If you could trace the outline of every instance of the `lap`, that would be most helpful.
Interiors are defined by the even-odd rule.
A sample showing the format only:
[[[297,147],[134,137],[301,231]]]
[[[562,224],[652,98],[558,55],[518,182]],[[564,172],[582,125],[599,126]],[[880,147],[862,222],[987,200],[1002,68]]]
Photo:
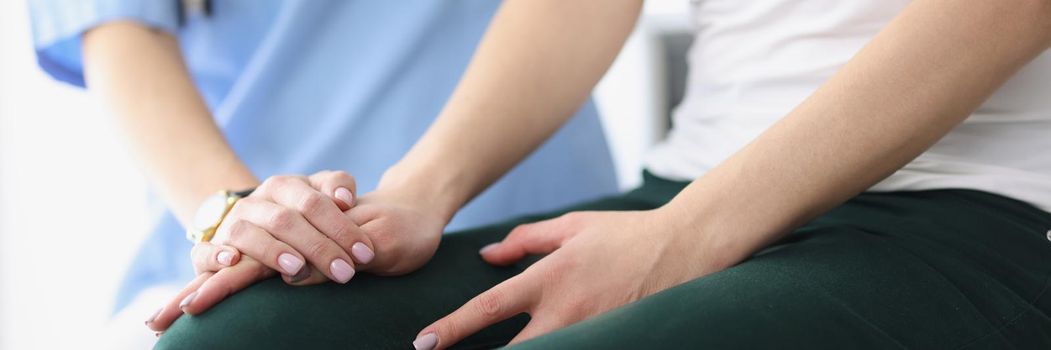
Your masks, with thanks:
[[[733,268],[670,289],[602,315],[516,346],[523,348],[732,348],[753,347],[882,348],[895,347],[946,348],[1031,347],[1051,343],[1050,297],[1043,298],[1051,271],[1051,245],[1042,235],[1051,225],[1051,216],[1002,197],[964,191],[935,191],[910,194],[862,195],[788,236],[784,241]],[[363,274],[347,285],[330,284],[308,287],[290,287],[275,278],[246,289],[202,315],[181,318],[161,340],[157,348],[406,348],[418,330],[455,309],[475,295],[520,272],[529,262],[503,269],[486,265],[477,255],[478,248],[502,238],[516,224],[559,215],[561,211],[446,236],[434,259],[420,270],[403,277],[383,278]],[[525,315],[489,328],[459,344],[457,348],[487,348],[504,344],[526,323]],[[589,203],[569,210],[613,210],[646,209],[672,196],[627,196]]]
[[[1009,208],[1017,204],[980,193],[942,191],[928,193],[862,196],[790,235],[785,241],[730,269],[677,286],[624,307],[513,347],[519,349],[574,348],[856,348],[873,349],[896,348],[1051,348],[1051,305],[1045,296],[1051,274],[1051,245],[1042,235],[1051,225],[1048,216],[1021,208]],[[998,215],[979,204],[1002,200],[999,211],[1019,210],[1021,215]]]
[[[157,349],[199,349],[206,348],[247,349],[281,348],[340,349],[403,349],[409,347],[417,332],[430,323],[450,313],[474,296],[519,273],[535,259],[508,267],[494,267],[484,262],[477,253],[484,246],[501,240],[518,224],[552,218],[569,211],[586,210],[641,210],[655,208],[669,199],[685,185],[650,178],[649,186],[623,195],[601,199],[548,213],[524,217],[493,225],[445,235],[435,256],[422,268],[405,276],[385,277],[361,274],[345,286],[332,283],[305,287],[288,286],[278,278],[263,281],[231,296],[202,315],[180,317],[158,342]],[[492,348],[506,344],[529,320],[523,315],[489,328],[461,342],[456,348]]]

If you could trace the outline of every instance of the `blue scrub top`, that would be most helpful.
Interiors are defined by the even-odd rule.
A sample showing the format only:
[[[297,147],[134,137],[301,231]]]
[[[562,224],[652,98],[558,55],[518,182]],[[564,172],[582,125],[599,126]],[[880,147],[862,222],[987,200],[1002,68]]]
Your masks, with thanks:
[[[355,175],[361,194],[374,188],[385,169],[397,161],[425,131],[454,89],[499,2],[494,0],[308,1],[248,0],[214,0],[210,14],[180,13],[181,1],[145,0],[32,0],[30,4],[36,52],[40,66],[57,79],[83,87],[79,34],[94,26],[112,20],[134,20],[177,36],[194,80],[233,149],[260,179],[277,174],[307,174],[326,169],[343,169]],[[538,151],[458,213],[449,229],[468,227],[528,213],[547,210],[617,191],[615,175],[595,109],[590,100],[575,117]],[[183,229],[170,213],[165,213],[133,262],[117,297],[116,310],[121,309],[146,287],[161,284],[183,284],[194,277],[188,257],[191,244],[184,239]],[[181,140],[171,139],[170,144],[177,148]]]

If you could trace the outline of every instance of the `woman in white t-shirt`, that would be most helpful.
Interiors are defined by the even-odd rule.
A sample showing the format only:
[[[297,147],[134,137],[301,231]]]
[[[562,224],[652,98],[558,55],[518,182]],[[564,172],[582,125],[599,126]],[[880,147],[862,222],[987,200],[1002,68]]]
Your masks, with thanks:
[[[1051,2],[1043,0],[837,0],[701,1],[694,4],[697,32],[686,99],[676,113],[673,131],[649,157],[644,184],[631,192],[548,213],[440,237],[441,223],[550,135],[584,99],[615,56],[638,15],[640,1],[507,0],[493,22],[468,71],[436,124],[397,165],[388,170],[378,190],[341,205],[349,211],[328,215],[297,209],[310,224],[363,231],[376,244],[376,257],[359,270],[370,272],[345,285],[327,283],[301,289],[270,278],[230,297],[231,293],[275,274],[268,266],[289,248],[264,230],[237,223],[274,205],[263,198],[238,203],[219,229],[222,244],[196,246],[195,263],[204,274],[146,324],[156,331],[167,330],[158,348],[269,347],[399,348],[491,347],[513,342],[516,348],[1051,348],[1051,130],[1051,56],[1043,54],[1051,43]],[[347,177],[319,174],[311,181],[317,189],[336,188]],[[220,251],[237,252],[239,262],[227,268],[215,262]],[[276,184],[265,190],[273,196],[294,196],[297,190]]]

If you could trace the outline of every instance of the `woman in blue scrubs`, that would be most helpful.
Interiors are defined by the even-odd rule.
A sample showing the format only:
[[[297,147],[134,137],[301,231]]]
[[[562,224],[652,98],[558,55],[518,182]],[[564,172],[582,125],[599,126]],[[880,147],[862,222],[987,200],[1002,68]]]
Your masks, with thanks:
[[[277,174],[309,174],[324,169],[341,169],[353,174],[361,194],[375,187],[386,169],[400,158],[426,130],[452,92],[499,2],[490,0],[340,1],[215,0],[211,1],[96,0],[39,0],[30,2],[36,53],[40,66],[56,79],[96,91],[111,109],[166,209],[127,273],[116,302],[116,311],[127,310],[139,322],[146,311],[129,309],[149,289],[154,297],[140,303],[154,308],[195,275],[187,258],[192,244],[184,238],[184,228],[201,202],[213,192],[249,189]],[[616,191],[616,182],[594,105],[589,102],[536,153],[462,210],[449,225],[449,230],[471,226],[549,209]]]

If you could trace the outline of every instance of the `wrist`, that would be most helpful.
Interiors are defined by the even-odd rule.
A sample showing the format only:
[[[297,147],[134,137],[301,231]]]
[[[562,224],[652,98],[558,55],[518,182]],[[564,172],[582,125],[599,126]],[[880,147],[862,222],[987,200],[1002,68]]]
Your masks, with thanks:
[[[258,187],[260,183],[246,168],[242,167],[223,172],[227,175],[220,178],[212,177],[204,177],[198,178],[193,182],[191,191],[186,191],[182,197],[175,197],[177,201],[180,220],[189,228],[192,223],[192,218],[205,200],[220,191],[229,191],[236,192]]]
[[[752,232],[753,224],[740,222],[747,216],[731,212],[725,207],[719,206],[717,201],[693,198],[688,191],[684,191],[663,206],[654,210],[656,217],[655,222],[659,222],[666,226],[661,231],[669,233],[671,245],[691,254],[691,258],[701,262],[705,274],[719,271],[734,266],[747,258],[767,244],[764,238],[772,235],[763,235]]]
[[[448,223],[456,213],[470,198],[469,192],[463,182],[464,177],[457,174],[455,170],[450,170],[433,167],[420,166],[401,162],[388,169],[382,177],[377,187],[377,191],[397,194],[405,203],[418,204],[441,218]]]
[[[196,186],[193,192],[192,208],[195,210],[199,204],[209,197],[220,191],[226,191],[237,192],[255,188],[259,186],[261,182],[248,172],[242,173],[238,172],[233,175],[218,179],[214,179],[211,181],[203,181]]]

